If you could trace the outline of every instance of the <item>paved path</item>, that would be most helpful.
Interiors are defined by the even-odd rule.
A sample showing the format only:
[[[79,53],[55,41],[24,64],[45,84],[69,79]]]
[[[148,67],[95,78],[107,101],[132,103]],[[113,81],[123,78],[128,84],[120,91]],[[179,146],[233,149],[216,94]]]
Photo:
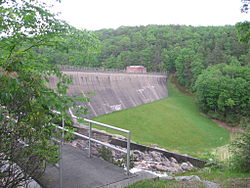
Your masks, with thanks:
[[[152,175],[143,173],[127,176],[124,170],[112,164],[98,158],[89,158],[86,152],[73,147],[71,145],[65,144],[62,149],[63,157],[63,188],[85,188],[108,187],[124,187],[124,186],[142,179],[155,178]],[[59,169],[54,166],[49,166],[46,170],[44,175],[39,179],[39,183],[41,184],[43,188],[59,188]]]

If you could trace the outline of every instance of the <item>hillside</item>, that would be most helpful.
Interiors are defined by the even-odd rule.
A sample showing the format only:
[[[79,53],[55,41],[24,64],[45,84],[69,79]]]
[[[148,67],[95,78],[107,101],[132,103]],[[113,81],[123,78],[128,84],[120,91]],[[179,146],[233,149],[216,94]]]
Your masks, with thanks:
[[[198,108],[195,104],[193,97],[183,94],[177,89],[173,83],[169,82],[168,86],[169,92],[169,97],[152,103],[129,109],[98,117],[95,120],[123,128],[128,129],[132,132],[132,140],[138,143],[149,145],[152,144],[156,144],[160,147],[163,147],[169,150],[194,155],[198,155],[202,153],[210,151],[214,148],[221,146],[227,143],[229,139],[229,134],[225,129],[220,127],[201,113],[200,113]]]
[[[39,49],[48,56],[50,61],[57,64],[91,67],[118,69],[122,70],[130,65],[142,65],[146,67],[148,71],[165,71],[175,74],[179,84],[196,94],[197,103],[202,112],[212,118],[215,118],[234,126],[240,124],[244,126],[250,122],[250,104],[249,99],[250,87],[248,87],[250,83],[249,75],[250,73],[250,50],[249,40],[239,41],[241,32],[237,30],[237,26],[203,26],[167,25],[147,25],[149,26],[129,27],[120,27],[117,29],[104,29],[93,32],[93,40],[97,42],[94,49],[90,48],[83,49],[69,48],[66,50],[52,50],[54,52],[51,57],[51,49]],[[84,41],[92,41],[86,37]],[[250,25],[247,21],[245,24]]]

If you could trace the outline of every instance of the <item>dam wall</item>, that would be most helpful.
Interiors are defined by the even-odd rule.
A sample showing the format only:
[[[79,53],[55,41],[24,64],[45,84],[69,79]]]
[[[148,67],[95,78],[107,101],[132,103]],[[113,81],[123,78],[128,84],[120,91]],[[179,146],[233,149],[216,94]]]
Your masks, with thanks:
[[[133,107],[158,100],[167,97],[168,95],[166,84],[167,76],[166,74],[152,74],[148,73],[140,74],[120,72],[111,72],[99,71],[101,72],[86,70],[63,70],[63,73],[69,76],[72,80],[73,84],[69,85],[68,94],[71,95],[76,95],[80,94],[85,93],[84,96],[89,97],[91,101],[81,104],[88,108],[88,114],[84,117],[90,118],[98,116]],[[49,87],[55,88],[58,78],[54,77],[50,77]],[[88,94],[86,93],[94,93],[94,95]]]

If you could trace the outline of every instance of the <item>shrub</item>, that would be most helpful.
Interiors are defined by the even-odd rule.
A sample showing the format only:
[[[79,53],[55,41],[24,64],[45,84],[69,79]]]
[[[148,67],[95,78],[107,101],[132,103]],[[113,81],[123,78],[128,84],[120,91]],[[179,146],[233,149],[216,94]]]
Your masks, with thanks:
[[[231,163],[230,163],[233,170],[235,170],[241,172],[250,172],[250,127],[248,127],[248,129],[232,142],[231,145],[230,150],[232,154]]]

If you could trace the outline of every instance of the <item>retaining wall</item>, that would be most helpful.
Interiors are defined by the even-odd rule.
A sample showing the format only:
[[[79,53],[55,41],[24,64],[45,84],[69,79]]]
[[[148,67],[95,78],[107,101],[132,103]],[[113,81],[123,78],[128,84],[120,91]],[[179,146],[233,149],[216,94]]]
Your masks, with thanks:
[[[84,92],[91,92],[95,95],[85,94],[84,95],[90,98],[90,102],[82,104],[86,106],[89,112],[86,117],[90,118],[94,117],[137,106],[164,98],[168,96],[166,85],[167,75],[165,74],[131,74],[127,73],[105,72],[106,71],[99,72],[95,72],[88,70],[83,69],[78,71],[74,70],[64,69],[63,72],[67,75],[72,78],[73,84],[69,85],[68,91],[69,95],[76,95],[80,94]],[[51,77],[48,86],[55,89],[56,84],[59,80],[55,77]]]

